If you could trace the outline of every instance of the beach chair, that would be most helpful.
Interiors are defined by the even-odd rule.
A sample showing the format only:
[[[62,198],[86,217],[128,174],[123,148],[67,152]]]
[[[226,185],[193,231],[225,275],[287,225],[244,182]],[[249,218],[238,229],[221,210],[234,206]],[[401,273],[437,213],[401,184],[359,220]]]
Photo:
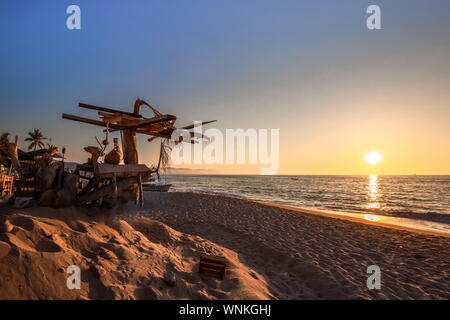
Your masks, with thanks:
[[[1,189],[1,195],[2,197],[7,196],[11,196],[12,194],[14,181],[14,177],[10,176],[2,176],[0,179],[2,188]]]
[[[227,261],[224,257],[215,255],[201,254],[200,259],[199,269],[199,273],[200,273],[216,277],[221,280],[224,278],[226,270]]]

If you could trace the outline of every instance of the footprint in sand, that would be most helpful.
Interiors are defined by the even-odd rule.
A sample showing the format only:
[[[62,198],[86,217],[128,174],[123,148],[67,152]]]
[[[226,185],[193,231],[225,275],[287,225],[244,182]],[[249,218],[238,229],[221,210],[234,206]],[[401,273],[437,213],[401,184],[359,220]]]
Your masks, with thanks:
[[[62,250],[62,248],[57,244],[53,241],[45,239],[45,240],[40,241],[36,247],[36,250],[43,252],[54,253],[63,251]]]
[[[67,224],[72,230],[83,233],[87,233],[88,231],[85,225],[82,223],[78,221],[74,220],[71,220],[67,222]]]
[[[35,225],[33,219],[27,217],[21,216],[13,216],[9,218],[12,224],[18,227],[20,227],[28,231],[32,231],[34,229]]]

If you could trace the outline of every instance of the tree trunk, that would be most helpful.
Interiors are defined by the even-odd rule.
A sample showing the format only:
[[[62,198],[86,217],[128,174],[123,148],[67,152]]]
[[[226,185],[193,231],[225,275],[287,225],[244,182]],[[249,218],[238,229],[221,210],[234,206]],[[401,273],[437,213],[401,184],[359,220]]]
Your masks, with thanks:
[[[125,129],[127,130],[123,130],[123,137],[124,159],[124,163],[127,164],[138,164],[138,151],[136,137],[136,130],[134,129]],[[139,195],[137,186],[138,187],[137,183],[134,183],[134,188],[133,192],[136,202]]]
[[[124,156],[124,163],[127,164],[138,164],[138,151],[136,137],[136,130],[134,129],[125,129],[127,130],[123,130],[123,136],[124,142],[123,140]]]

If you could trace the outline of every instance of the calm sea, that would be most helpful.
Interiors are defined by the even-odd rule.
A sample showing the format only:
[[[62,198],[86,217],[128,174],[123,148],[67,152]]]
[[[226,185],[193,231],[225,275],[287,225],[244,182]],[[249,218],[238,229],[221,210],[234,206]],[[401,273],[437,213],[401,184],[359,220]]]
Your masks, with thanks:
[[[430,220],[450,223],[450,176],[379,176],[375,175],[365,176],[267,176],[205,175],[165,175],[166,181],[173,184],[173,190],[180,191],[192,191],[223,194],[230,196],[304,208],[360,213],[373,213],[404,217]]]

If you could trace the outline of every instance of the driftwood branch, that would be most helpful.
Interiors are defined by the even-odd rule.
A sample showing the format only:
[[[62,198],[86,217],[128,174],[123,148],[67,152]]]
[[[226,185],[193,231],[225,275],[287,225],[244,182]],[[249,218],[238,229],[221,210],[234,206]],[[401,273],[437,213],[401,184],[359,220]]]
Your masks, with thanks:
[[[85,118],[68,114],[63,114],[62,117],[64,119],[76,121],[90,124],[105,127],[107,127],[107,123],[102,121]],[[127,128],[119,125],[111,124],[108,126],[113,129],[115,129],[122,130]]]
[[[89,105],[90,104],[79,103],[79,107],[93,110],[102,111],[110,113],[118,113],[126,115],[133,117],[142,118],[143,116],[138,113],[132,113],[114,109],[104,107]]]

